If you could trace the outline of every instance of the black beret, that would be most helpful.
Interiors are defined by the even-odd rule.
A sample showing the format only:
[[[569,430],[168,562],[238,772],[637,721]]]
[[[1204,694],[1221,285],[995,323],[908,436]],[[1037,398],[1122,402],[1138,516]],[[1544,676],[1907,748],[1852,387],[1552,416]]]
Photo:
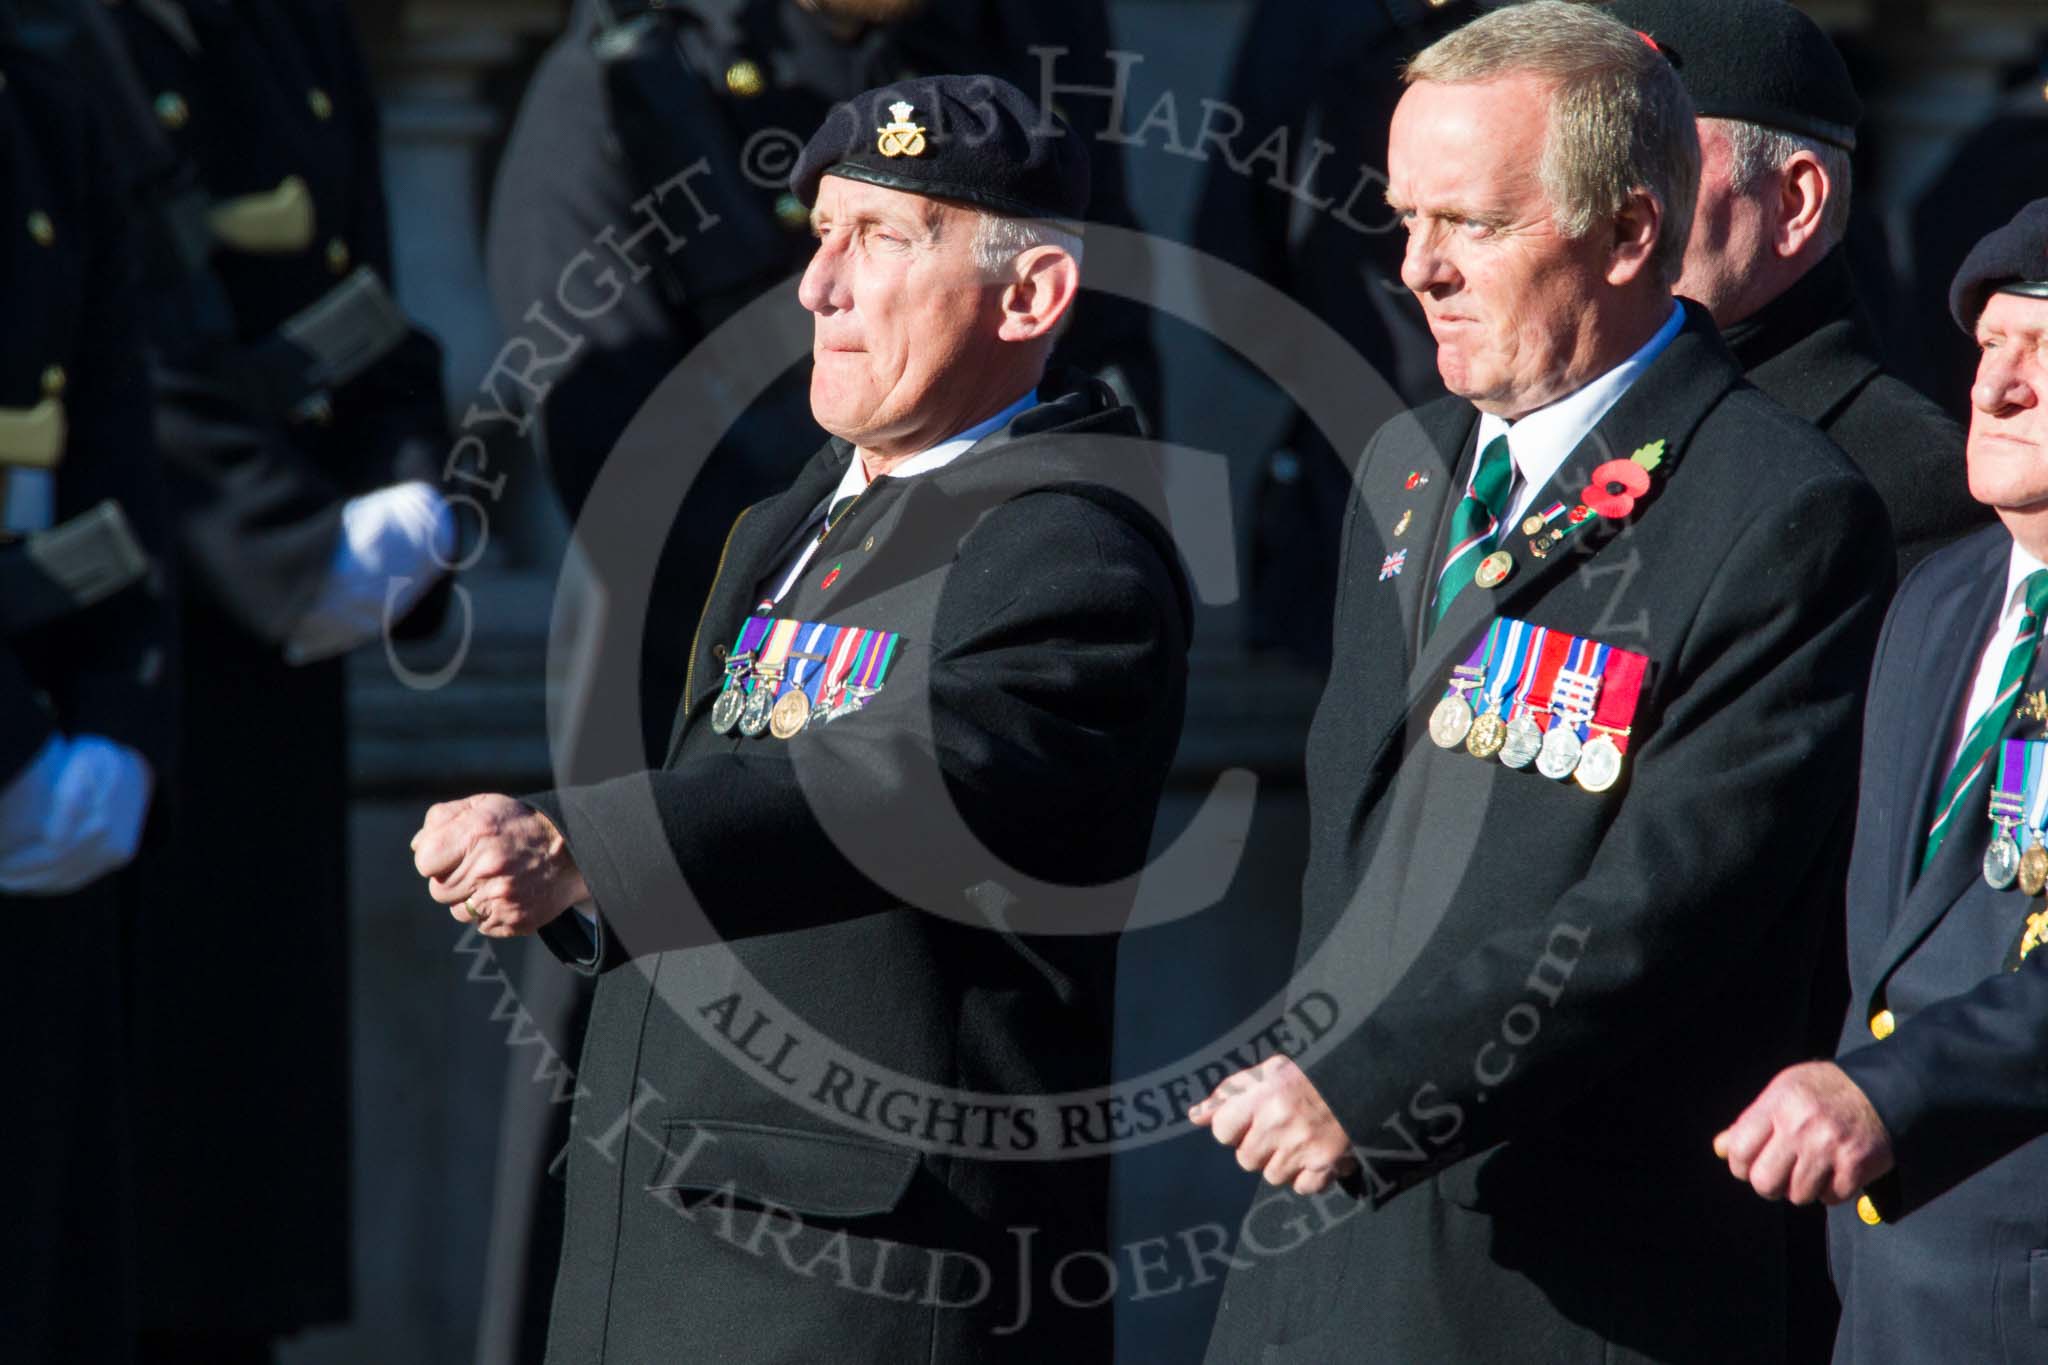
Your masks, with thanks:
[[[1677,71],[1700,116],[1749,122],[1853,149],[1863,107],[1840,53],[1814,21],[1786,0],[1617,0],[1608,7],[1610,15],[1649,37]]]
[[[1086,146],[1053,112],[1043,110],[1014,85],[991,75],[948,75],[907,80],[865,92],[835,106],[798,156],[791,178],[791,190],[806,207],[814,205],[822,176],[831,174],[920,195],[966,201],[1005,215],[1078,221],[1086,216],[1092,182]]]
[[[1966,333],[1974,333],[1976,321],[1990,293],[2010,291],[2048,299],[2048,198],[2041,198],[2024,206],[2011,222],[1985,236],[1968,254],[1951,286],[1949,302],[1952,315]]]

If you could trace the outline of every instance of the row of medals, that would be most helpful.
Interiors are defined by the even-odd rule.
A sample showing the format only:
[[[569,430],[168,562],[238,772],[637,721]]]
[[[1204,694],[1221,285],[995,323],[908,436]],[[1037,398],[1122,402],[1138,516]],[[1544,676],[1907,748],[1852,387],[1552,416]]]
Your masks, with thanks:
[[[1454,694],[1441,699],[1430,717],[1429,730],[1432,741],[1447,751],[1463,746],[1472,756],[1485,759],[1497,756],[1504,765],[1519,770],[1534,766],[1539,774],[1556,782],[1573,777],[1584,790],[1597,793],[1613,788],[1621,773],[1624,755],[1606,733],[1583,742],[1568,724],[1558,721],[1545,732],[1526,708],[1519,708],[1512,720],[1503,720],[1496,710],[1477,716],[1463,695]]]
[[[2022,852],[2007,825],[1998,825],[1983,860],[1983,877],[1994,890],[2004,890],[2017,883],[2024,894],[2030,897],[2040,895],[2048,885],[2048,849],[2037,843]]]
[[[860,708],[876,690],[848,683],[842,684],[839,699],[814,709],[805,692],[793,689],[770,703],[780,676],[757,675],[752,691],[744,691],[741,685],[751,660],[743,656],[728,664],[728,683],[713,704],[711,722],[714,732],[722,736],[736,729],[744,736],[754,738],[766,731],[779,740],[789,740],[805,730],[815,718],[825,723]]]

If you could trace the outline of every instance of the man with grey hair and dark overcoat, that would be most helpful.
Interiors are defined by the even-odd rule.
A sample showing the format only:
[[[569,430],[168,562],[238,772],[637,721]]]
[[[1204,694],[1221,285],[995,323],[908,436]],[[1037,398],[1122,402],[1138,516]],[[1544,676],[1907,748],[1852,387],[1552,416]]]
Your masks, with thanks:
[[[1841,819],[1854,791],[1859,703],[1894,562],[1883,506],[1857,470],[1809,425],[1747,385],[1703,307],[1673,300],[1700,172],[1693,108],[1669,63],[1639,34],[1589,6],[1534,0],[1491,12],[1419,54],[1390,129],[1388,197],[1408,231],[1402,279],[1424,305],[1449,397],[1388,424],[1363,452],[1346,529],[1332,675],[1308,742],[1311,848],[1294,990],[1338,1001],[1334,1025],[1225,1081],[1192,1114],[1266,1182],[1245,1219],[1209,1355],[1212,1362],[1770,1361],[1785,1357],[1785,1216],[1726,1179],[1709,1146],[1734,1101],[1802,1051],[1819,911],[1842,872]]]

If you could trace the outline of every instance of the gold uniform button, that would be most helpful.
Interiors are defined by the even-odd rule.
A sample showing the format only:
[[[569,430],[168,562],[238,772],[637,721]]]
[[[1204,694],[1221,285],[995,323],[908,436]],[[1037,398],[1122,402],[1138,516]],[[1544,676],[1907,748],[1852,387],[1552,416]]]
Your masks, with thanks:
[[[339,275],[347,271],[351,262],[350,248],[342,238],[334,238],[328,243],[325,254],[326,264],[332,273]]]
[[[1896,1020],[1892,1010],[1881,1010],[1871,1017],[1870,1029],[1874,1038],[1881,1041],[1892,1035],[1896,1027]]]
[[[317,120],[326,121],[332,117],[334,111],[332,100],[325,90],[316,86],[307,91],[307,105]]]
[[[861,548],[865,552],[872,552],[876,544],[876,537],[870,534],[864,541]]]
[[[725,74],[726,85],[732,94],[741,98],[755,98],[765,91],[765,80],[760,67],[752,60],[739,60],[729,66]]]
[[[189,124],[190,112],[189,105],[181,95],[174,91],[166,91],[156,97],[153,103],[154,112],[161,125],[171,131],[181,130]]]
[[[1869,1226],[1876,1226],[1882,1224],[1883,1219],[1867,1194],[1859,1197],[1855,1206],[1858,1217],[1865,1224]]]
[[[33,240],[40,246],[49,247],[55,243],[55,229],[52,220],[45,212],[39,210],[29,213],[27,220],[27,228]]]
[[[41,391],[45,397],[54,398],[61,397],[66,387],[68,376],[63,367],[58,365],[50,365],[41,374]]]

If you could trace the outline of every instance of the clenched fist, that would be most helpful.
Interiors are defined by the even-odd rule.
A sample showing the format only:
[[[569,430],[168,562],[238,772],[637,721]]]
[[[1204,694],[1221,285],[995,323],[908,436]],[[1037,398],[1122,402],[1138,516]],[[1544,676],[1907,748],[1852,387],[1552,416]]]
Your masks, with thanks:
[[[1840,1068],[1829,1061],[1796,1065],[1780,1072],[1729,1128],[1714,1138],[1714,1153],[1726,1160],[1734,1177],[1748,1182],[1763,1198],[1804,1204],[1818,1200],[1832,1206],[1852,1199],[1869,1183],[1889,1172],[1894,1160],[1890,1136],[1868,1098]]]
[[[487,793],[433,806],[412,841],[416,870],[427,879],[430,896],[447,907],[459,922],[476,924],[483,935],[505,938],[533,934],[571,907],[591,896],[559,830],[540,812],[508,796]]]

